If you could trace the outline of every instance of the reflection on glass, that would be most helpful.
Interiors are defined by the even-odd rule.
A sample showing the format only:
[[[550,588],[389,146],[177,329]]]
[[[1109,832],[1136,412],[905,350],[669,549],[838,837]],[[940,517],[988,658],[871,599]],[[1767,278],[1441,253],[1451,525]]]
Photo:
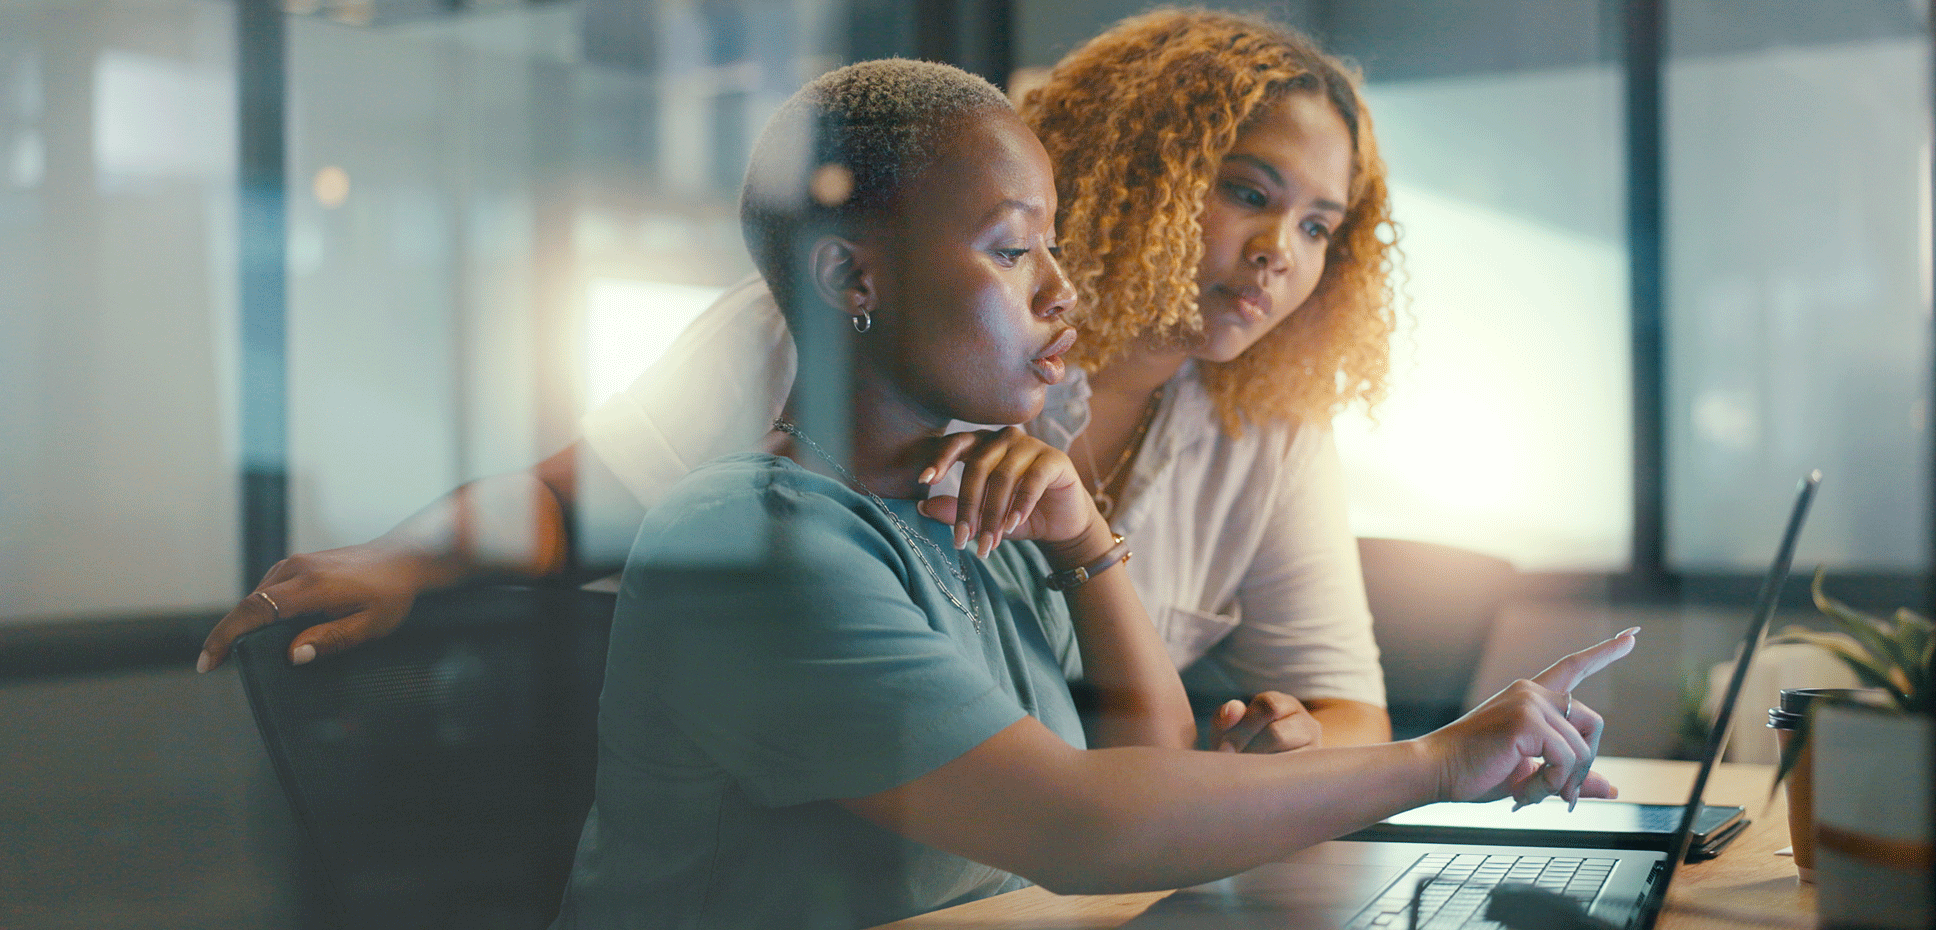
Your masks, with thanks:
[[[354,193],[331,211],[316,197],[293,198],[290,207],[290,345],[292,548],[302,552],[366,540],[463,480],[528,466],[571,441],[581,412],[628,383],[711,297],[750,271],[737,223],[737,193],[748,147],[770,113],[800,82],[837,63],[829,37],[839,8],[830,3],[641,4],[612,0],[579,1],[392,22],[382,6],[368,28],[335,22],[330,4],[290,22],[291,178],[307,179],[332,166],[354,179]]]
[[[669,284],[657,282],[600,278],[590,281],[586,302],[585,329],[585,378],[584,407],[589,410],[625,388],[662,356],[684,328],[724,292],[724,288]]]
[[[235,410],[235,120],[232,17],[229,5],[155,0],[130,5],[27,2],[0,4],[0,399],[0,621],[206,609],[233,599],[238,567]]]
[[[1384,82],[1369,87],[1383,154],[1392,168],[1394,213],[1405,258],[1397,279],[1408,311],[1395,338],[1392,393],[1373,421],[1353,412],[1336,423],[1350,488],[1355,533],[1426,540],[1502,555],[1527,570],[1618,571],[1628,562],[1631,507],[1631,372],[1622,194],[1619,74],[1613,65]]]
[[[1668,78],[1668,539],[1670,564],[1691,571],[1749,569],[1764,560],[1782,496],[1807,469],[1820,468],[1828,480],[1797,559],[1883,571],[1922,571],[1928,563],[1927,396],[1930,369],[1928,267],[1930,103],[1927,35],[1830,43],[1804,29],[1772,47],[1689,53],[1671,60]],[[1730,22],[1713,8],[1702,25],[1712,31],[1763,29],[1764,23]]]

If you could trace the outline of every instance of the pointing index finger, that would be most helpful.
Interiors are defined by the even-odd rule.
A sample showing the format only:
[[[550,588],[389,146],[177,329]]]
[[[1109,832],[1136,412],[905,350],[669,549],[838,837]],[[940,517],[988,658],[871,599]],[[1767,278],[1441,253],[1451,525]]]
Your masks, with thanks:
[[[1636,644],[1635,636],[1640,628],[1634,627],[1623,631],[1608,640],[1566,656],[1556,662],[1531,679],[1535,683],[1555,691],[1570,692],[1587,678],[1631,652]]]

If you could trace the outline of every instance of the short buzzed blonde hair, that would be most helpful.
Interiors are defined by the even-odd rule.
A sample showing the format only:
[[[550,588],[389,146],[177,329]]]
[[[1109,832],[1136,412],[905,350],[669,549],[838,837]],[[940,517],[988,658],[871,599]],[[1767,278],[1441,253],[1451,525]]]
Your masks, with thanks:
[[[755,263],[785,313],[791,316],[799,299],[797,273],[802,249],[822,234],[850,234],[861,218],[891,210],[898,191],[936,159],[949,127],[969,115],[991,109],[1013,110],[1007,98],[986,80],[949,65],[903,59],[886,59],[853,64],[827,73],[807,84],[776,111],[753,148],[741,199],[742,232]]]

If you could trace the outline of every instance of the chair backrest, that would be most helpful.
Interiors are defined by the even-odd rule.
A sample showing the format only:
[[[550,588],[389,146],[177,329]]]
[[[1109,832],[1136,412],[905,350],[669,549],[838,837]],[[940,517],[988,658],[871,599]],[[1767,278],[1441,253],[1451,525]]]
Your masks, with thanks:
[[[1358,540],[1367,593],[1386,681],[1387,701],[1396,738],[1410,738],[1441,726],[1459,717],[1503,602],[1516,585],[1517,571],[1504,559],[1446,546],[1406,540],[1366,538]]]
[[[323,660],[292,668],[285,659],[292,638],[312,617],[274,624],[239,639],[235,653],[257,725],[319,877],[310,904],[330,912],[324,921],[345,928],[543,928],[554,918],[592,791],[596,756],[596,712],[614,596],[567,589],[485,587],[420,597],[407,622],[389,637]]]

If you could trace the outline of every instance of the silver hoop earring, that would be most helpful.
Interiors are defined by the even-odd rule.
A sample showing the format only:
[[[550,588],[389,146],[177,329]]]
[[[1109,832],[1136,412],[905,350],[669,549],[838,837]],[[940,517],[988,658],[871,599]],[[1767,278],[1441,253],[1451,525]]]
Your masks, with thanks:
[[[854,329],[856,333],[867,333],[871,328],[871,316],[867,311],[863,311],[857,316],[849,317]]]

